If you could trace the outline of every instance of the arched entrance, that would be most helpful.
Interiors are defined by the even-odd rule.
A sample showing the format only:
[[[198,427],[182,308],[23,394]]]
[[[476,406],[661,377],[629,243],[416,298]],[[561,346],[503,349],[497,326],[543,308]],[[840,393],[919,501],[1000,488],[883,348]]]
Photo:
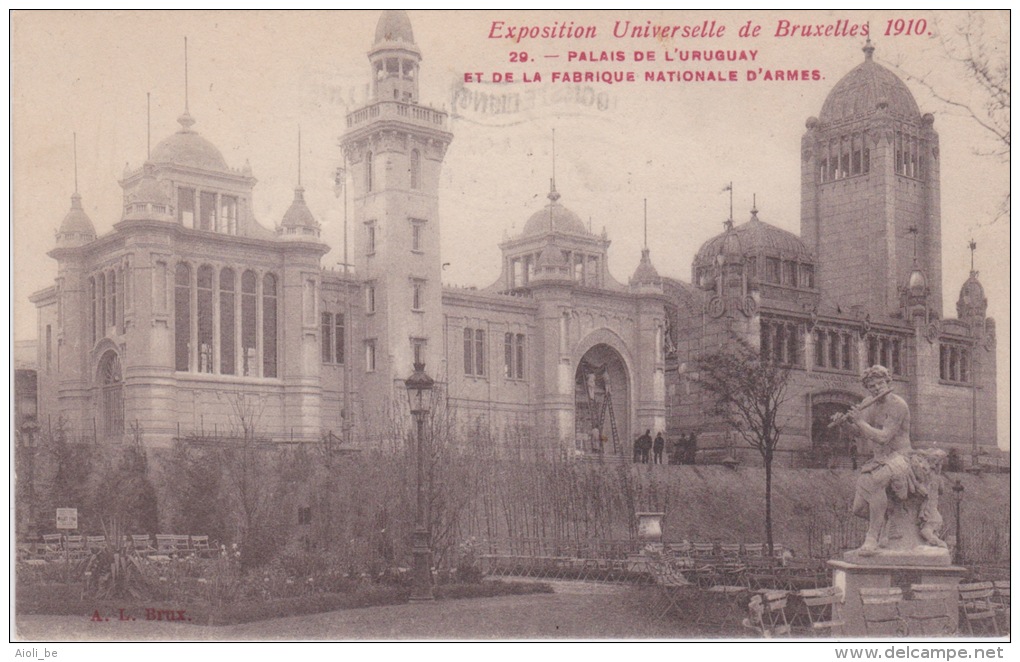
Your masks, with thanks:
[[[811,436],[812,440],[812,454],[817,462],[827,464],[837,458],[845,458],[851,455],[852,438],[847,434],[845,426],[828,427],[834,415],[844,413],[854,404],[859,401],[859,397],[849,393],[832,391],[813,395],[811,412],[812,420]]]
[[[120,360],[118,354],[112,350],[107,350],[100,359],[98,370],[99,398],[99,419],[102,433],[108,437],[123,435],[124,431],[124,415],[123,382]]]
[[[629,376],[624,359],[616,350],[606,344],[595,344],[582,356],[575,373],[575,430],[576,448],[586,453],[626,453],[629,446],[630,426],[630,395]]]

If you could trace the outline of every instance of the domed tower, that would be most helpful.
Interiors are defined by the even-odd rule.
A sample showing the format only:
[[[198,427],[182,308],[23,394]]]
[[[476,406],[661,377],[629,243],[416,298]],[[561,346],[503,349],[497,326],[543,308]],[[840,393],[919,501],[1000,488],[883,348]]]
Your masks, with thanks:
[[[603,235],[597,236],[588,231],[578,215],[560,202],[562,196],[556,188],[555,180],[551,178],[547,204],[528,218],[522,232],[500,244],[503,255],[503,271],[494,288],[505,292],[530,287],[539,277],[539,261],[545,255],[544,265],[548,267],[557,262],[556,273],[562,273],[563,279],[584,287],[617,289],[623,287],[608,275],[606,255],[610,241]]]
[[[142,174],[135,185],[129,188],[125,188],[124,197],[123,220],[145,220],[152,219],[172,222],[174,218],[174,208],[166,188],[158,182],[155,176],[155,167],[151,162],[147,162],[143,165]]]
[[[56,237],[56,244],[58,248],[73,248],[81,246],[92,241],[96,238],[96,234],[93,223],[83,208],[81,195],[76,190],[71,196],[71,207],[62,221]]]
[[[442,296],[438,191],[441,167],[452,135],[447,129],[447,113],[419,105],[418,67],[422,57],[414,39],[410,21],[405,11],[384,11],[379,19],[373,45],[368,53],[374,93],[366,105],[346,115],[346,130],[340,140],[344,158],[344,170],[349,174],[352,230],[352,261],[364,286],[365,326],[364,368],[368,372],[364,397],[367,402],[385,403],[401,395],[394,391],[396,380],[403,380],[412,372],[414,359],[423,359],[429,374],[443,381],[446,373],[442,362]]]
[[[864,61],[841,79],[826,98],[818,118],[808,118],[802,142],[801,236],[818,257],[818,284],[827,297],[846,309],[856,305],[873,314],[898,313],[900,288],[914,268],[909,234],[911,226],[917,226],[917,264],[930,290],[930,306],[941,316],[941,271],[939,145],[931,114],[922,115],[911,92],[896,75],[874,61],[874,48],[869,40],[864,48]]]

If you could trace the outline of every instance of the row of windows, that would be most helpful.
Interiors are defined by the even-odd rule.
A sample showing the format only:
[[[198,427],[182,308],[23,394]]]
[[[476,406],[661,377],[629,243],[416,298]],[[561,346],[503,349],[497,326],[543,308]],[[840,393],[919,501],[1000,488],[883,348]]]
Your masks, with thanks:
[[[486,332],[481,329],[465,328],[463,333],[464,345],[464,374],[471,376],[486,376]],[[524,379],[526,364],[526,346],[524,334],[507,332],[504,336],[504,377],[508,379]]]
[[[410,218],[411,236],[411,252],[422,252],[424,243],[424,232],[425,220]],[[366,255],[372,255],[376,253],[378,245],[378,226],[375,220],[366,221]]]
[[[130,294],[130,263],[103,271],[89,278],[90,310],[90,339],[93,346],[98,339],[105,337],[109,328],[116,328],[118,333],[124,333],[124,310]],[[119,284],[122,291],[118,291]]]
[[[424,311],[426,281],[422,279],[412,279],[410,283],[411,291],[411,310],[418,312]],[[365,304],[367,313],[376,313],[377,307],[376,286],[372,283],[365,285]]]
[[[409,170],[410,188],[413,190],[420,190],[422,179],[421,172],[421,155],[419,150],[413,149],[410,155]],[[368,151],[365,156],[365,161],[364,182],[366,191],[370,192],[373,191],[376,185],[375,177],[374,156],[373,152]]]
[[[768,256],[765,261],[765,282],[770,283],[802,288],[811,289],[815,288],[814,273],[814,265],[807,263],[801,263],[791,260],[783,260]],[[750,258],[749,263],[752,274],[755,269],[755,258]]]
[[[887,368],[895,375],[905,375],[904,364],[902,359],[903,339],[896,337],[876,334],[872,334],[868,336],[867,344],[868,366],[881,365]]]
[[[855,350],[855,341],[852,332],[842,332],[834,330],[816,329],[814,333],[814,363],[816,367],[828,368],[837,370],[856,371]]]
[[[600,256],[576,251],[563,250],[562,254],[564,263],[570,267],[572,279],[579,284],[595,287],[600,286]],[[534,271],[540,254],[534,254],[511,258],[508,270],[510,288],[522,287],[527,286],[534,277]]]
[[[761,343],[761,355],[763,360],[772,361],[779,365],[803,367],[803,352],[802,347],[803,325],[798,323],[762,320],[760,329]]]
[[[193,188],[181,187],[178,190],[177,221],[186,227],[207,231],[233,235],[238,234],[238,197],[225,195],[216,192],[202,191]]]
[[[826,154],[818,161],[818,181],[827,182],[863,174],[867,174],[870,170],[870,150],[867,146],[867,132],[861,132],[829,140],[826,146]]]
[[[175,270],[174,303],[175,369],[182,372],[191,371],[232,375],[259,376],[258,347],[262,348],[261,377],[277,377],[277,358],[278,280],[276,274],[266,273],[260,281],[254,271],[247,270],[241,275],[239,300],[235,271],[230,268],[222,268],[218,275],[210,264],[200,266],[193,281],[191,265],[179,263]]]
[[[947,343],[940,343],[940,379],[960,383],[972,383],[970,348],[962,345]]]
[[[895,169],[897,174],[917,179],[921,178],[923,169],[923,142],[915,136],[908,135],[897,131],[895,138]]]
[[[344,315],[340,313],[334,313],[323,312],[321,316],[321,350],[323,363],[330,363],[343,364],[345,359],[345,334]]]

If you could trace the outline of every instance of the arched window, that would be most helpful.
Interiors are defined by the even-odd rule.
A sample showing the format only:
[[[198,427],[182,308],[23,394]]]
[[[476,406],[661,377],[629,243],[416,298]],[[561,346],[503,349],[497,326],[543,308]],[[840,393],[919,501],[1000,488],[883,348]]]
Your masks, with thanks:
[[[270,273],[264,276],[263,281],[263,377],[277,377],[277,277]]]
[[[421,163],[419,150],[415,149],[411,151],[410,164],[410,184],[412,190],[418,190],[421,186]]]
[[[366,191],[371,192],[373,189],[374,166],[373,168],[373,152],[367,151],[365,158],[365,185]]]
[[[190,362],[191,298],[191,273],[189,265],[180,262],[175,269],[175,295],[174,299],[175,329],[175,371],[188,371]]]
[[[232,269],[225,268],[220,271],[219,283],[220,299],[220,374],[235,374],[236,367],[235,350],[235,276]]]
[[[248,270],[243,273],[241,284],[241,332],[242,354],[242,374],[246,376],[254,376],[257,372],[256,348],[257,340],[257,275],[252,271]]]
[[[199,353],[199,372],[213,373],[213,289],[214,275],[213,268],[208,265],[204,265],[199,268],[197,275],[197,337]]]
[[[109,350],[101,358],[99,366],[98,380],[101,391],[100,402],[100,417],[103,433],[107,436],[123,435],[124,429],[123,382],[119,357],[115,351]]]
[[[97,319],[97,336],[102,339],[106,334],[106,317],[107,313],[106,302],[106,278],[104,273],[99,273],[97,283],[97,288],[99,295],[99,307]]]
[[[116,270],[111,270],[109,274],[109,310],[110,314],[109,327],[116,327],[117,325],[118,312],[117,307],[117,274]]]
[[[89,319],[91,330],[90,339],[91,345],[95,345],[97,332],[96,330],[97,320],[97,306],[96,283],[95,277],[89,277],[89,284],[91,307],[91,313]]]

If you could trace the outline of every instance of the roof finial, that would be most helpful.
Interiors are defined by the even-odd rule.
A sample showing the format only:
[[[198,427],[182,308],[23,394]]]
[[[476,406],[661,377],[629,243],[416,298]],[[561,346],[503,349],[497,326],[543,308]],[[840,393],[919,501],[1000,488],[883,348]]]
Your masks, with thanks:
[[[756,193],[752,193],[752,207],[751,211],[752,219],[757,220],[757,215],[758,211],[756,203]]]
[[[644,198],[644,245],[643,247],[646,251],[648,248],[647,233],[647,198]]]
[[[184,83],[185,109],[183,113],[177,120],[182,127],[182,131],[186,132],[190,131],[190,127],[195,123],[189,112],[189,99],[188,90],[189,86],[188,79],[188,64],[187,41],[187,36],[184,39],[184,75],[185,79]]]
[[[73,132],[73,151],[74,173],[74,193],[78,195],[78,181],[77,160],[76,137],[76,132]]]
[[[299,124],[298,129],[298,137],[297,172],[297,179],[298,187],[301,188],[301,128]]]
[[[147,91],[147,161],[151,156],[151,93]]]
[[[729,192],[729,198],[730,208],[729,215],[728,219],[724,223],[724,227],[727,229],[731,228],[733,224],[733,184],[731,180],[722,190],[722,192]]]
[[[867,38],[865,46],[862,49],[865,54],[866,61],[872,60],[875,48],[872,43],[869,35]]]
[[[975,267],[974,259],[974,255],[977,245],[973,238],[969,241],[968,247],[971,252],[971,274],[972,276],[976,274],[974,267]]]

